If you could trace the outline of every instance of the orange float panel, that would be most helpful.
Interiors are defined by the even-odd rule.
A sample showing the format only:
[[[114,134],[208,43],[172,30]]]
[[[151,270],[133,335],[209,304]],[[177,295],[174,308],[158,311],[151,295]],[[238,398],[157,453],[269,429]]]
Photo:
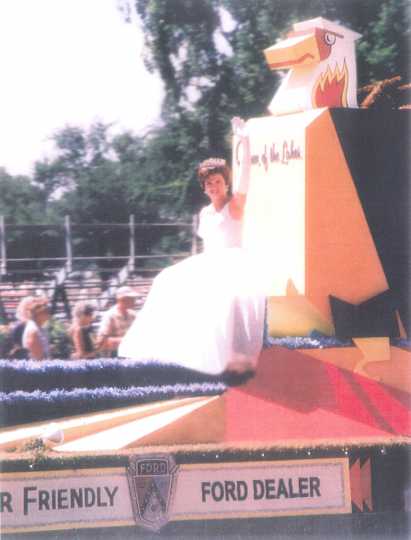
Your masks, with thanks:
[[[349,302],[358,303],[388,288],[388,284],[353,181],[340,145],[329,111],[327,110],[307,128],[307,154],[306,211],[306,295],[325,316],[330,316],[328,295],[332,294]]]
[[[305,252],[306,222],[305,218],[306,196],[306,143],[305,139],[306,127],[321,114],[321,109],[307,112],[275,118],[270,117],[249,120],[246,125],[250,135],[251,157],[252,161],[251,176],[243,227],[243,242],[246,248],[258,251],[264,262],[264,279],[267,296],[281,296],[286,294],[287,284],[291,279],[299,293],[305,294]]]
[[[289,296],[269,297],[267,301],[267,312],[268,332],[271,337],[302,336],[309,335],[312,331],[317,331],[327,335],[333,335],[335,332],[333,325],[320,313],[306,297],[302,295],[296,296]]]
[[[249,120],[246,125],[250,135],[252,160],[251,181],[244,222],[244,246],[258,252],[264,262],[264,280],[267,296],[278,297],[287,296],[287,283],[292,282],[299,293],[308,299],[313,319],[308,321],[305,313],[303,326],[317,328],[319,315],[325,322],[326,334],[333,326],[328,296],[332,294],[349,302],[360,302],[387,289],[388,285],[368,224],[328,109],[317,109],[298,114]],[[301,321],[291,320],[292,305],[285,310],[286,299],[281,308],[291,328],[281,328],[279,335],[294,335],[301,327]]]
[[[54,451],[65,452],[73,452],[107,450],[118,450],[124,448],[131,448],[150,445],[218,442],[222,439],[224,428],[224,403],[220,395],[200,399],[196,401],[182,403],[181,406],[159,412],[104,430],[74,440],[54,447]]]
[[[368,362],[364,368],[363,375],[370,379],[380,382],[380,383],[399,390],[405,393],[409,396],[411,393],[411,351],[391,346],[388,360],[376,357],[376,360]],[[305,351],[306,356],[331,364],[347,371],[354,372],[356,367],[363,361],[364,357],[362,351],[356,347],[345,347],[341,348],[313,349]]]
[[[115,409],[63,418],[52,421],[41,421],[24,425],[14,426],[0,430],[0,451],[16,449],[22,450],[27,443],[36,438],[41,438],[45,430],[52,424],[64,433],[64,444],[104,431],[118,427],[131,422],[157,416],[162,413],[178,409],[191,404],[204,402],[204,397],[193,397],[191,398],[176,399]]]
[[[255,377],[242,386],[230,389],[224,394],[225,404],[225,442],[231,444],[250,444],[256,446],[263,444],[289,444],[293,441],[302,447],[309,440],[311,444],[350,443],[391,440],[396,436],[411,436],[410,394],[406,391],[355,373],[332,362],[337,353],[341,353],[340,361],[355,364],[356,353],[361,359],[361,353],[354,348],[340,349],[290,350],[279,347],[273,347],[264,351],[260,359]],[[391,356],[397,360],[397,352],[409,354],[394,348]],[[376,366],[380,367],[385,363],[377,361]]]
[[[390,342],[388,337],[377,337],[363,338],[353,338],[354,343],[361,351],[363,355],[365,360],[369,362],[380,361],[385,361],[390,360]]]

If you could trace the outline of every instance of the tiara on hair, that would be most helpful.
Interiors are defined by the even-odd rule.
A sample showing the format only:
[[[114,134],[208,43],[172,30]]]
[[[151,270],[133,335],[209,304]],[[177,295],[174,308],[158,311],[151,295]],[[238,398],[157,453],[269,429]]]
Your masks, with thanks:
[[[227,166],[226,160],[225,160],[221,158],[210,158],[200,163],[198,170],[198,174],[201,176],[206,174],[210,171],[214,169],[225,169]]]

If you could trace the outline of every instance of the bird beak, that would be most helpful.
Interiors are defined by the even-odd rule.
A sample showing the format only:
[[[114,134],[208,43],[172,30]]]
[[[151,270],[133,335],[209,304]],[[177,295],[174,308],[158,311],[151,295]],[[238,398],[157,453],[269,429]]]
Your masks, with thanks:
[[[294,66],[302,66],[320,62],[320,54],[316,37],[315,30],[312,33],[288,38],[264,50],[266,60],[271,70],[275,70],[288,69]]]

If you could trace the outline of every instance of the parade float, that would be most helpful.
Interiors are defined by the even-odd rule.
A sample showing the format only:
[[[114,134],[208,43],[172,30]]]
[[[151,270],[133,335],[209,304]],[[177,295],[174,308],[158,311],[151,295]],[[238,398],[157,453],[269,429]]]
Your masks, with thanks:
[[[121,527],[144,535],[144,528],[181,536],[213,530],[240,531],[244,537],[268,531],[298,529],[298,522],[312,515],[314,520],[333,519],[337,527],[348,530],[393,514],[400,525],[409,507],[410,392],[408,233],[409,228],[408,111],[357,109],[355,46],[358,33],[318,17],[295,25],[287,38],[264,51],[270,69],[290,70],[269,106],[270,116],[246,121],[251,144],[251,182],[244,225],[244,245],[264,253],[269,335],[254,375],[204,375],[176,366],[118,360],[27,362],[0,362],[3,427],[0,432],[2,459],[0,504],[2,534],[68,529]],[[238,165],[241,148],[233,144],[233,168]]]

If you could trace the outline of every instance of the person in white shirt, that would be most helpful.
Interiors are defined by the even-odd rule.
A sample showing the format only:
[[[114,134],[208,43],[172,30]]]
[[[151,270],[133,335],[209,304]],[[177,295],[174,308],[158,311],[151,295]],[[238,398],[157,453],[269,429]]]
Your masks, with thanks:
[[[22,338],[22,345],[28,352],[29,358],[35,360],[43,360],[49,358],[49,342],[47,334],[43,327],[47,323],[51,316],[47,298],[34,298],[26,308],[28,317],[24,330]]]
[[[138,295],[131,287],[125,286],[119,288],[116,292],[116,303],[104,313],[98,330],[97,343],[98,349],[112,352],[116,351],[123,337],[132,324],[136,317],[135,302]]]
[[[142,310],[120,344],[119,351],[120,356],[140,360],[155,360],[166,363],[173,363],[203,372],[214,374],[230,371],[245,371],[254,370],[262,347],[265,310],[265,296],[258,292],[258,278],[255,274],[254,261],[241,246],[242,221],[249,179],[250,163],[249,140],[241,120],[235,119],[233,123],[234,132],[243,148],[241,165],[231,185],[231,173],[224,159],[212,158],[200,163],[198,170],[199,182],[211,203],[201,211],[198,233],[204,240],[204,252],[186,259],[164,270],[156,277]]]

